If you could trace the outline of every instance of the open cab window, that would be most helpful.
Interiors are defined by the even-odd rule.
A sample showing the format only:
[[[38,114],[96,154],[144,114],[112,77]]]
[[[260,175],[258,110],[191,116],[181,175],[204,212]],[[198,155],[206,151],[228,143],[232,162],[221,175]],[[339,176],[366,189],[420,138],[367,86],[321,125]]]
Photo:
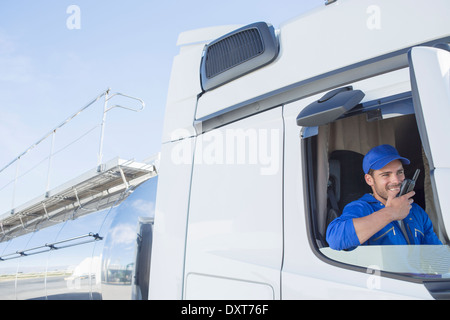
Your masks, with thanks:
[[[411,91],[368,99],[361,103],[363,96],[356,86],[343,88],[324,94],[323,98],[305,107],[297,118],[298,125],[302,126],[302,152],[304,163],[304,181],[307,192],[307,218],[311,246],[328,262],[345,268],[360,269],[363,273],[370,269],[380,270],[381,275],[416,282],[441,282],[450,277],[450,251],[447,233],[450,228],[450,183],[450,150],[447,146],[450,129],[448,122],[450,118],[450,53],[441,49],[416,47],[409,54],[411,81]],[[402,156],[410,160],[411,164],[404,167],[406,178],[411,178],[417,168],[421,173],[416,183],[414,201],[426,211],[433,225],[434,231],[444,245],[380,245],[360,246],[350,251],[339,251],[331,249],[326,240],[326,231],[330,222],[341,214],[345,205],[372,191],[365,182],[362,167],[363,157],[370,149],[381,144],[389,144],[395,147]],[[420,230],[411,230],[413,236],[422,237]],[[326,101],[326,106],[320,100]]]

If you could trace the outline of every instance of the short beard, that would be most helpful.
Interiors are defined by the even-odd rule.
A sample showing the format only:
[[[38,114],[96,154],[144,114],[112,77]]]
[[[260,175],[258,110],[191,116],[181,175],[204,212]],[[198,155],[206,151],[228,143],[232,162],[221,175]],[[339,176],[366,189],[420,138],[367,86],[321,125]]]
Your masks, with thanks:
[[[388,198],[388,191],[389,193],[391,189],[399,188],[401,187],[401,183],[397,184],[392,184],[388,185],[384,188],[383,192],[378,192],[380,191],[376,183],[374,183],[374,190],[378,196],[387,202]]]

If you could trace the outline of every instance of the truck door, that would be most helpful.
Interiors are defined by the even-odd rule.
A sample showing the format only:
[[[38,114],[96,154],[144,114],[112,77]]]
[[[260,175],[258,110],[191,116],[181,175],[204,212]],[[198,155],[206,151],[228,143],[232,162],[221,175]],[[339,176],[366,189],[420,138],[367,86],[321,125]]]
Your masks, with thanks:
[[[448,139],[450,131],[449,123],[450,115],[450,52],[440,49],[428,47],[416,47],[411,49],[408,56],[409,60],[412,91],[414,106],[420,135],[422,140],[424,151],[429,162],[431,177],[431,185],[433,190],[434,202],[441,217],[446,230],[450,230],[450,209],[449,186],[446,182],[450,181],[450,154],[448,146]]]
[[[208,132],[197,137],[191,191],[186,244],[184,299],[250,299],[263,300],[280,299],[280,273],[282,258],[282,173],[283,127],[281,106],[232,123]]]

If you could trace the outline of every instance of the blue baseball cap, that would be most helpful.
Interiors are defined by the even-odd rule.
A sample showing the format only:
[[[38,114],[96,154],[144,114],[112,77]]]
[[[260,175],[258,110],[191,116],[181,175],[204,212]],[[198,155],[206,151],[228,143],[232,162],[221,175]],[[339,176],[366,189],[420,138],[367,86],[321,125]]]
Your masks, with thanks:
[[[398,159],[404,164],[407,165],[411,162],[406,158],[400,156],[398,152],[394,147],[390,145],[384,144],[385,145],[380,145],[371,149],[365,156],[363,160],[363,169],[364,173],[368,173],[370,169],[378,170],[382,168],[391,162]]]

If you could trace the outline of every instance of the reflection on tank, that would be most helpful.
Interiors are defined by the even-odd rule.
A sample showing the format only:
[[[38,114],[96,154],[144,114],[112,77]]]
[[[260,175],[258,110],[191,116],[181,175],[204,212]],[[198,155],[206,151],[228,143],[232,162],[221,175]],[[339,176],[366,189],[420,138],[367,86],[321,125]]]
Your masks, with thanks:
[[[125,200],[106,209],[81,216],[77,218],[76,213],[61,223],[0,243],[0,299],[111,299],[146,299],[148,295],[148,279],[150,263],[152,233],[157,181],[157,175],[124,194]],[[138,259],[137,252],[145,253]]]
[[[122,266],[118,265],[110,265],[106,272],[105,274],[104,272],[104,279],[102,279],[102,283],[111,284],[118,284],[131,285],[133,270],[134,263],[131,263],[126,266],[126,269],[123,269]]]

